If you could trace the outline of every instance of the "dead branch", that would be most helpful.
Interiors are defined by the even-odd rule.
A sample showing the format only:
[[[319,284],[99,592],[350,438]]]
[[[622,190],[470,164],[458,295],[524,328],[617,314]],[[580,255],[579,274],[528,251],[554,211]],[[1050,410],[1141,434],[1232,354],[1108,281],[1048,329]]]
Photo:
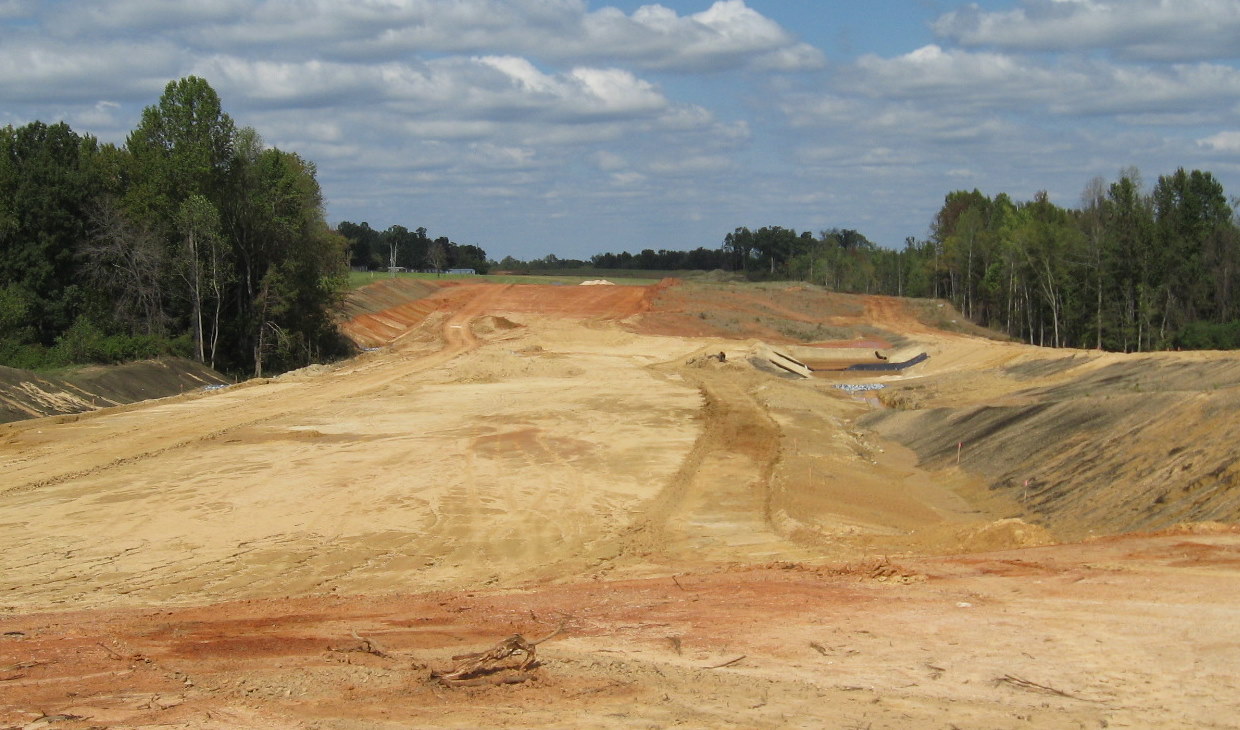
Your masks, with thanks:
[[[507,668],[513,668],[523,673],[536,663],[535,643],[531,643],[519,634],[514,634],[498,643],[487,651],[452,656],[452,660],[458,663],[451,671],[436,675],[439,680],[456,683],[483,675],[493,674]],[[504,660],[517,655],[523,655],[516,667],[506,667],[501,664]],[[554,633],[540,640],[545,641],[559,632],[558,628]]]
[[[0,668],[0,672],[5,673],[5,676],[0,676],[0,682],[14,681],[26,677],[27,673],[22,670],[46,664],[46,662],[34,661],[24,661],[15,664]]]
[[[104,649],[104,651],[108,653],[110,657],[116,660],[125,660],[126,658],[115,651],[101,642],[96,642],[97,645]]]
[[[726,667],[737,663],[741,661],[746,658],[746,655],[742,655],[727,661],[720,664],[705,667],[705,669],[716,669]]]
[[[515,673],[498,675],[482,676],[466,679],[462,679],[452,680],[452,686],[479,686],[490,685],[495,686],[511,684],[518,684],[534,678],[534,674],[530,672],[517,672]]]
[[[566,628],[563,621],[554,631],[534,641],[529,641],[519,634],[515,634],[501,641],[486,651],[453,656],[452,660],[458,664],[446,673],[432,672],[431,678],[456,686],[513,684],[527,681],[535,676],[528,670],[537,665],[536,646],[557,636]],[[513,656],[521,656],[515,666],[504,662]],[[515,671],[503,674],[507,670]]]
[[[30,668],[41,665],[47,662],[33,661],[24,661],[3,667],[0,667],[0,672],[6,672],[17,671]]]
[[[356,640],[356,644],[337,646],[329,646],[328,650],[332,652],[348,653],[353,652],[370,654],[382,658],[391,659],[392,657],[378,641],[359,635],[355,629],[350,629],[351,637]]]
[[[360,646],[358,650],[366,653],[385,658],[390,658],[390,656],[378,642],[366,637],[361,636],[352,628],[350,632],[352,637],[360,642]]]
[[[1008,674],[1001,676],[994,680],[996,685],[1003,683],[1028,691],[1043,692],[1077,700],[1093,702],[1097,701],[1071,694],[1055,688]]]
[[[69,722],[87,719],[85,716],[65,713],[50,715],[43,713],[39,718],[36,718],[35,723],[43,722],[48,724],[62,722]]]
[[[562,621],[557,627],[556,629],[549,634],[537,640],[528,643],[534,646],[538,645],[560,634],[564,630],[566,623]]]

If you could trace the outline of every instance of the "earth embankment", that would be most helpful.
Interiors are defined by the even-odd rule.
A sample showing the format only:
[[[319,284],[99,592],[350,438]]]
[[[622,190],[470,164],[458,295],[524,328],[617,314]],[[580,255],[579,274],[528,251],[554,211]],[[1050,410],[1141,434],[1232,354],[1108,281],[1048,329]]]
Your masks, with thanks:
[[[111,366],[92,366],[80,368],[61,374],[45,374],[0,366],[0,423],[48,416],[76,414],[199,390],[207,387],[231,384],[230,380],[207,366],[181,358],[166,358]]]
[[[926,466],[956,466],[984,476],[990,487],[1018,501],[1027,519],[1043,524],[1065,539],[1164,528],[1186,521],[1240,521],[1240,472],[1234,448],[1240,437],[1240,356],[1230,353],[1171,353],[1137,356],[1079,353],[970,373],[985,384],[975,395],[955,392],[967,386],[956,377],[924,379],[890,390],[885,398],[897,408],[868,415],[860,423],[913,448]],[[996,392],[1005,381],[1007,390]]]
[[[940,330],[899,299],[839,296],[809,287],[436,285],[387,283],[364,291],[344,329],[369,349],[352,359],[201,394],[171,397],[76,419],[39,419],[0,427],[0,727],[479,727],[1112,727],[1234,727],[1240,546],[1236,528],[1214,523],[1065,543],[1088,522],[1100,535],[1132,527],[1129,483],[1142,469],[1198,500],[1220,515],[1233,486],[1210,432],[1232,439],[1233,356],[1217,353],[1133,357],[1049,351]],[[542,638],[534,665],[485,673],[462,685],[434,678],[513,633]],[[847,361],[924,352],[930,357],[900,372],[799,374],[761,364],[774,353]],[[1028,496],[1008,481],[1035,469],[1082,513],[1075,523],[1033,476]],[[1148,492],[1159,520],[1197,516],[1176,495]],[[1118,456],[1074,475],[1067,458],[1109,448]]]

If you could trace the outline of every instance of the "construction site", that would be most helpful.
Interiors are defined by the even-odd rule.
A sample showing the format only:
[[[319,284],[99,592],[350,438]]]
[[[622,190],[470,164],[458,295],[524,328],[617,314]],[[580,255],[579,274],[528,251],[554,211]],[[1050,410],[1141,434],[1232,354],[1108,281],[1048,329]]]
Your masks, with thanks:
[[[1240,728],[1240,352],[1111,353],[1031,347],[971,325],[943,302],[838,294],[814,286],[666,280],[651,286],[502,284],[390,277],[351,293],[339,322],[360,353],[348,360],[238,384],[193,364],[140,364],[71,381],[3,370],[0,378],[0,660],[0,728],[708,728]]]

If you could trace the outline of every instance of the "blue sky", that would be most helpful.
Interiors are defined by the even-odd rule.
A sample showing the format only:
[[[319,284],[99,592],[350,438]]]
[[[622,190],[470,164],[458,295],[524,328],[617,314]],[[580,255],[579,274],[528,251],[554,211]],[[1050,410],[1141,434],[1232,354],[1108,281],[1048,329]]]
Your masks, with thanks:
[[[975,188],[1024,200],[1043,188],[1060,205],[1075,206],[1087,182],[1135,165],[1148,183],[1180,166],[1211,170],[1233,196],[1240,192],[1240,0],[1010,0],[964,3],[945,0],[666,0],[660,4],[591,0],[0,0],[0,125],[62,120],[105,141],[121,142],[169,80],[192,74],[208,79],[238,123],[256,128],[268,143],[316,162],[330,220],[366,221],[379,230],[398,223],[481,246],[492,255],[583,257],[602,251],[714,247],[736,226],[780,225],[801,230],[853,227],[882,245],[899,246],[907,236],[922,237],[948,191]]]

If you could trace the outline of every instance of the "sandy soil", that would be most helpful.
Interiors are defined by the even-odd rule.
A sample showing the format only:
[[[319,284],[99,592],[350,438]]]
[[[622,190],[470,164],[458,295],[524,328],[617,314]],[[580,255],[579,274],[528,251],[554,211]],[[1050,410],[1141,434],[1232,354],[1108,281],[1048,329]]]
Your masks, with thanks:
[[[905,433],[916,424],[862,426],[872,419],[1057,397],[1119,356],[1080,356],[1071,369],[1056,363],[1069,355],[938,331],[894,299],[841,297],[793,288],[455,285],[407,291],[385,281],[355,304],[344,330],[371,350],[347,362],[223,389],[86,414],[69,423],[44,418],[0,428],[0,727],[868,727],[1236,727],[1240,665],[1240,531],[1218,523],[1062,544],[1075,525],[996,484],[982,462],[957,464]],[[859,359],[873,343],[932,355],[911,373],[794,378],[759,357],[773,344],[794,356],[829,343]],[[482,651],[511,634],[542,638],[529,670],[503,669],[463,684],[433,680],[462,653]],[[906,411],[887,411],[874,395],[837,390],[835,385],[883,382]],[[814,341],[775,332],[822,325],[843,336]],[[1233,388],[1223,366],[1214,385]],[[1097,534],[1118,532],[1099,518]],[[977,388],[956,379],[973,372]]]

